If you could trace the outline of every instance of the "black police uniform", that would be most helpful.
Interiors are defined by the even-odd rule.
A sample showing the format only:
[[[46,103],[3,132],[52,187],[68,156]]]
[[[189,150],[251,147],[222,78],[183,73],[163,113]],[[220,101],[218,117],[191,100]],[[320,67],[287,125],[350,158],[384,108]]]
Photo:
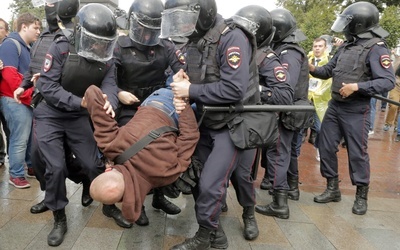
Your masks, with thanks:
[[[371,39],[359,39],[351,43],[346,43],[341,46],[329,63],[321,67],[316,67],[315,71],[310,74],[321,79],[326,79],[332,77],[332,98],[329,103],[328,107],[321,125],[321,130],[316,142],[320,152],[321,164],[320,170],[323,177],[328,178],[338,178],[338,162],[337,158],[338,146],[342,135],[347,143],[347,149],[349,161],[350,177],[353,185],[362,186],[368,185],[370,180],[370,167],[368,149],[368,134],[370,123],[370,101],[371,95],[382,93],[388,91],[394,87],[395,80],[388,50],[380,38],[375,38]],[[343,83],[357,83],[359,89],[350,96],[344,98],[338,93]]]
[[[261,91],[260,96],[263,104],[280,105],[291,105],[293,101],[294,90],[289,83],[290,81],[290,77],[287,71],[280,62],[279,58],[270,47],[265,47],[261,48],[258,48],[256,57],[259,73],[259,82],[261,87]],[[263,148],[262,151],[260,166],[267,169],[268,162],[266,154],[268,148]],[[269,178],[266,175],[265,178]]]
[[[165,71],[170,66],[174,72],[178,72],[181,68],[185,69],[185,60],[182,53],[176,49],[174,44],[168,40],[160,40],[160,43],[154,46],[148,46],[138,45],[128,36],[120,36],[114,51],[114,56],[117,69],[117,75],[119,91],[123,90],[132,93],[141,101],[145,100],[151,93],[160,88],[165,86],[165,82],[167,78]],[[125,105],[120,103],[115,116],[119,126],[125,125],[134,115],[141,102],[130,105]]]
[[[56,38],[62,34],[61,30],[52,33],[47,29],[42,32],[38,39],[33,45],[31,51],[31,60],[29,66],[29,70],[24,73],[24,78],[20,86],[26,90],[27,89],[33,87],[33,83],[31,80],[32,76],[37,73],[40,73],[42,68],[46,53],[50,46]],[[31,155],[32,166],[34,170],[35,176],[39,182],[41,190],[45,190],[46,181],[44,177],[46,166],[45,168],[45,163],[41,160],[41,156],[38,147],[37,141],[35,136],[32,136]],[[77,161],[73,158],[71,153],[67,145],[64,145],[66,150],[68,173],[68,178],[76,183],[79,183],[88,178],[81,172],[81,168]],[[34,96],[38,94],[39,92],[35,90]],[[36,133],[33,131],[32,135]]]
[[[34,125],[35,135],[43,161],[46,163],[46,171],[45,175],[46,185],[45,204],[49,209],[54,211],[62,209],[67,205],[65,179],[67,175],[65,156],[64,143],[67,143],[75,157],[81,164],[83,169],[91,180],[104,171],[104,164],[100,158],[100,154],[94,139],[89,114],[81,105],[82,98],[87,87],[93,84],[100,86],[114,108],[117,106],[117,87],[115,81],[115,65],[111,59],[106,63],[91,61],[77,55],[65,36],[61,36],[52,43],[47,53],[37,86],[44,98],[34,111],[35,121]]]
[[[254,52],[248,37],[238,28],[224,26],[222,17],[218,14],[215,26],[206,33],[207,41],[202,39],[197,43],[190,41],[186,47],[186,58],[188,66],[187,72],[190,78],[189,97],[196,102],[197,108],[201,108],[202,105],[227,105],[242,101],[252,86],[258,89],[244,104],[254,104],[259,103],[258,76],[255,62],[252,57]],[[217,229],[219,224],[219,218],[221,211],[221,207],[226,197],[227,184],[230,179],[236,191],[238,201],[242,207],[255,206],[255,196],[252,177],[250,173],[255,156],[256,150],[241,150],[232,143],[226,123],[233,118],[225,113],[206,113],[200,128],[200,137],[195,154],[204,165],[198,185],[193,191],[197,221],[201,226],[211,229]],[[197,50],[200,43],[203,47],[201,51]]]
[[[267,164],[270,180],[273,184],[273,189],[282,190],[288,190],[289,188],[287,180],[289,178],[298,178],[298,165],[296,148],[298,132],[286,129],[281,121],[278,122],[279,135],[277,143],[267,150]],[[308,86],[308,59],[303,49],[298,44],[292,43],[280,43],[273,47],[274,51],[278,54],[283,66],[287,69],[290,77],[290,84],[294,90],[294,95],[293,102],[302,99],[307,100]]]

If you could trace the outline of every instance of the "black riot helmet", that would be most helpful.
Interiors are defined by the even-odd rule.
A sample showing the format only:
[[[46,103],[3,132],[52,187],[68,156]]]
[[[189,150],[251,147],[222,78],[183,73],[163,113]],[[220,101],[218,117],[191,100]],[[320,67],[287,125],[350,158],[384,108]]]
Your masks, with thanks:
[[[61,0],[31,0],[32,5],[35,7],[39,7],[44,5],[46,21],[47,22],[48,30],[52,33],[58,30],[58,28],[57,9],[59,1],[63,1]]]
[[[232,18],[234,22],[240,25],[245,28],[256,37],[257,47],[268,46],[271,42],[275,32],[275,27],[273,26],[272,19],[270,12],[264,8],[260,6],[256,5],[251,5],[244,7],[237,12]]]
[[[196,31],[197,34],[205,34],[208,30],[212,28],[215,22],[217,14],[217,6],[215,0],[165,0],[165,9],[162,15],[161,38],[189,36]]]
[[[63,21],[68,21],[74,17],[75,17],[79,9],[80,0],[61,0],[58,4],[57,10],[57,14],[59,18]]]
[[[334,32],[343,32],[347,38],[351,36],[356,36],[360,37],[362,34],[371,32],[376,35],[380,37],[385,37],[389,34],[379,26],[379,12],[377,8],[374,4],[367,2],[356,2],[347,7],[337,18],[331,28]]]
[[[86,5],[79,10],[75,18],[76,25],[75,30],[75,45],[76,51],[79,55],[88,59],[105,62],[112,58],[114,48],[118,37],[117,34],[117,29],[115,17],[112,11],[104,5],[96,3],[92,3]]]
[[[285,9],[275,9],[270,12],[273,20],[273,24],[276,29],[275,34],[272,40],[274,43],[285,42],[290,42],[297,43],[302,41],[306,39],[305,34],[298,29],[297,28],[296,20],[291,12]]]
[[[134,0],[130,8],[128,13],[129,25],[129,35],[132,40],[139,44],[147,46],[153,46],[159,43],[159,38],[161,27],[161,14],[164,9],[164,3],[160,0]]]

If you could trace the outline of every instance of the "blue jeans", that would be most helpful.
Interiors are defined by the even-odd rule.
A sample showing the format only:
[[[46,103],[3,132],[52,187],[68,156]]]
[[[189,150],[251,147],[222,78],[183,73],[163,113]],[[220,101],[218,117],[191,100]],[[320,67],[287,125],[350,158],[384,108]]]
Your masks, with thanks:
[[[30,151],[32,124],[32,108],[26,105],[17,103],[13,98],[2,96],[0,99],[0,109],[4,116],[10,131],[10,136],[9,141],[10,145],[8,145],[9,151],[9,170],[10,176],[14,178],[19,177],[24,177],[25,175],[24,170],[25,162],[28,167],[31,167]]]
[[[374,124],[376,112],[376,107],[377,99],[375,98],[371,98],[370,104],[371,108],[370,121],[370,126],[369,130],[372,131],[374,130]]]

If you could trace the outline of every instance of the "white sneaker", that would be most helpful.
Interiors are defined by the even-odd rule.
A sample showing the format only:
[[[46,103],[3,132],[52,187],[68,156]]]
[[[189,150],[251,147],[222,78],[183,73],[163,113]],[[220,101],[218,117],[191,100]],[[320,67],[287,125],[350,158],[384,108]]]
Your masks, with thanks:
[[[317,152],[316,159],[318,161],[320,161],[320,156],[319,151],[317,148]]]

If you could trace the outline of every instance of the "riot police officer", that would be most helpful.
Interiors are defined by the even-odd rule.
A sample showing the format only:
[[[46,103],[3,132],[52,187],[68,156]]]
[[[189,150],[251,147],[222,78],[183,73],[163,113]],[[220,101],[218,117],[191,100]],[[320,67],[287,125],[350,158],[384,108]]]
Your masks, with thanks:
[[[313,76],[323,79],[332,78],[332,88],[330,101],[321,126],[321,130],[316,142],[320,151],[321,166],[320,170],[323,177],[327,179],[327,188],[322,194],[314,197],[314,201],[320,203],[337,202],[341,200],[341,194],[339,188],[337,149],[342,135],[347,143],[347,148],[351,182],[357,187],[354,204],[351,211],[355,214],[362,215],[367,212],[367,200],[370,178],[370,167],[368,151],[368,136],[370,120],[365,117],[370,117],[370,100],[372,95],[386,92],[394,88],[395,80],[390,58],[390,53],[383,39],[390,34],[379,26],[379,12],[375,5],[368,2],[357,2],[349,6],[338,16],[331,29],[336,32],[342,32],[345,36],[347,41],[339,48],[333,58],[325,65],[321,67],[310,66],[310,71]]]
[[[33,83],[40,73],[47,50],[56,37],[62,35],[62,31],[60,30],[58,25],[59,19],[63,26],[72,24],[71,19],[75,16],[79,8],[79,0],[62,0],[58,2],[49,1],[49,3],[43,1],[45,8],[46,19],[48,26],[42,33],[31,49],[31,59],[28,71],[24,74],[24,78],[19,88],[14,93],[15,98],[18,102],[21,94],[27,89],[32,87]],[[93,199],[90,197],[89,192],[90,181],[87,176],[80,171],[80,165],[72,155],[67,144],[64,147],[66,151],[68,172],[68,178],[72,180],[76,183],[83,183],[83,187],[81,201],[82,205],[86,207],[92,203]],[[31,158],[35,176],[40,184],[40,188],[44,191],[46,182],[44,177],[45,169],[45,164],[41,161],[41,157],[38,150],[36,138],[33,135],[32,140]],[[35,214],[44,212],[48,210],[45,204],[44,199],[31,207],[30,211]],[[33,100],[30,105],[34,107],[39,103],[42,96],[35,88]],[[35,124],[33,124],[33,132],[35,128]]]
[[[257,205],[255,210],[263,215],[274,216],[285,219],[289,218],[289,208],[286,201],[288,197],[294,200],[299,200],[298,177],[298,168],[296,147],[298,132],[288,128],[281,118],[278,124],[279,134],[278,143],[267,149],[267,163],[268,173],[273,181],[273,190],[272,194],[274,197],[273,202],[265,206]],[[289,73],[290,79],[289,83],[294,90],[293,102],[301,100],[307,101],[309,76],[308,75],[308,60],[305,52],[298,43],[306,39],[305,35],[297,28],[296,21],[292,14],[287,9],[274,9],[271,13],[273,24],[276,29],[272,42],[273,42],[272,48],[278,55],[283,65]]]
[[[54,212],[54,226],[48,237],[48,244],[53,247],[61,244],[67,231],[65,208],[67,202],[65,180],[67,172],[63,144],[67,143],[73,154],[81,164],[83,169],[91,180],[104,171],[104,164],[101,159],[93,134],[88,113],[82,106],[82,98],[85,91],[92,84],[100,87],[107,96],[105,109],[110,115],[114,116],[113,108],[117,107],[117,88],[115,80],[115,66],[112,60],[112,55],[117,37],[117,31],[115,18],[111,10],[100,4],[87,4],[76,14],[76,24],[72,37],[60,36],[51,44],[45,57],[40,77],[37,83],[37,87],[44,98],[34,110],[36,121],[36,135],[40,153],[46,165],[45,178],[46,182],[45,205]]]
[[[290,78],[285,67],[283,67],[279,58],[270,46],[275,33],[275,28],[273,25],[272,17],[268,10],[260,6],[255,5],[251,5],[243,8],[236,13],[233,18],[236,23],[240,23],[255,35],[257,44],[257,49],[256,60],[259,71],[260,82],[261,99],[264,104],[287,105],[291,105],[293,101],[293,95],[294,91],[290,84]],[[262,148],[261,165],[265,170],[263,179],[260,185],[261,189],[267,190],[272,188],[269,178],[268,173],[266,152],[267,148]]]
[[[195,102],[199,113],[203,105],[256,104],[260,102],[257,68],[254,58],[256,47],[254,36],[245,29],[241,29],[233,21],[227,22],[217,13],[216,0],[166,0],[165,5],[166,9],[163,13],[161,29],[161,37],[185,36],[189,38],[186,48],[186,55],[187,71],[183,75],[185,79],[181,81],[174,81],[171,85],[176,97],[183,98],[189,98]],[[230,136],[227,124],[238,114],[218,113],[200,113],[202,121],[200,128],[201,135],[195,154],[204,165],[200,176],[199,183],[193,191],[197,221],[200,227],[195,236],[176,246],[172,249],[206,249],[210,247],[227,248],[228,242],[219,222],[221,207],[226,196],[227,183],[229,179],[236,190],[238,201],[243,208],[244,232],[245,239],[253,240],[258,236],[258,230],[254,214],[255,199],[254,194],[253,179],[249,178],[256,151],[255,149],[243,150],[235,146]]]
[[[120,103],[116,113],[116,119],[120,127],[123,126],[133,117],[141,103],[145,99],[155,90],[165,86],[165,82],[167,78],[165,71],[170,66],[173,72],[185,67],[183,54],[177,50],[172,42],[166,39],[159,40],[161,20],[161,13],[164,9],[164,3],[160,0],[134,0],[126,17],[127,25],[125,25],[129,32],[129,36],[120,36],[117,43],[114,54],[116,61],[118,85],[119,90],[118,95]],[[168,214],[177,214],[181,212],[180,208],[166,199],[160,188],[154,189],[152,206],[157,209],[161,209]],[[143,206],[141,216],[135,223],[143,226],[150,224]]]

